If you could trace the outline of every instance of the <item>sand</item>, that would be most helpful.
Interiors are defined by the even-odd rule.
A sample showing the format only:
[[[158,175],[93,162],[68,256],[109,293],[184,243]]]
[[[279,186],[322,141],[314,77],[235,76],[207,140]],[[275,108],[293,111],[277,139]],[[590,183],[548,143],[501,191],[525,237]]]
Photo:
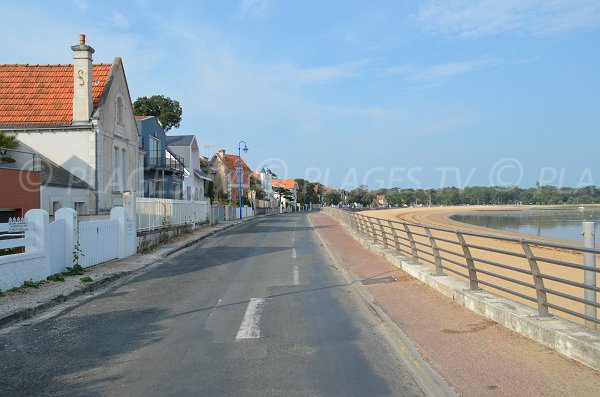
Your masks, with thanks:
[[[506,232],[465,224],[449,219],[449,215],[479,210],[498,210],[523,209],[528,207],[488,206],[472,206],[468,207],[457,207],[407,208],[361,212],[361,214],[388,220],[398,220],[412,224],[464,231],[468,231],[498,236],[508,236],[532,240],[560,243],[568,245],[577,245],[570,242]],[[484,284],[487,282],[534,299],[536,298],[533,275],[489,264],[476,260],[475,265],[478,270],[490,272],[518,281],[510,281],[478,272],[480,282],[479,287],[528,305],[537,308],[537,303]],[[531,273],[528,259],[471,247],[471,255],[477,259],[495,262]],[[529,245],[535,256],[583,265],[583,254],[572,250]],[[550,277],[556,277],[573,282],[582,283],[584,278],[584,271],[537,260],[541,273]],[[520,243],[465,235],[465,241],[469,244],[482,246],[524,255],[524,249]],[[544,278],[544,288],[583,298],[583,288]],[[580,313],[584,313],[584,304],[548,293],[547,298],[549,303]],[[462,246],[447,242],[437,241],[438,248],[463,254]],[[582,319],[550,307],[550,313],[583,324]],[[430,249],[418,243],[417,246],[429,254],[419,253],[421,262],[435,261]],[[432,231],[433,236],[458,242],[456,233]],[[466,276],[468,270],[443,259],[443,265]],[[465,264],[465,260],[449,253],[441,251],[441,256]],[[429,238],[414,235],[416,242],[429,245]],[[412,233],[426,234],[422,227],[410,227]],[[395,226],[396,232],[401,238],[407,236],[400,226]],[[466,278],[447,270],[448,275],[467,281]],[[384,221],[386,232],[391,233],[391,226]],[[394,241],[390,239],[388,244],[393,245]]]

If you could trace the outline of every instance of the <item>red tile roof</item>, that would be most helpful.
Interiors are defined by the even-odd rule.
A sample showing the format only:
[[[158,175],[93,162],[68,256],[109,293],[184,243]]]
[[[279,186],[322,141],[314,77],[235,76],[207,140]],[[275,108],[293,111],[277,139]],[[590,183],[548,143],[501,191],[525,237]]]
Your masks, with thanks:
[[[230,170],[235,170],[238,162],[238,156],[236,155],[224,154],[223,157],[223,161],[226,168]],[[245,172],[252,172],[251,170],[242,158],[241,161],[244,173]]]
[[[286,189],[290,189],[293,190],[295,186],[295,182],[296,183],[294,179],[276,179],[272,181],[273,188],[274,187],[282,187]]]
[[[0,125],[7,126],[62,126],[72,124],[73,102],[73,65],[0,65]],[[92,94],[94,106],[98,105],[112,67],[112,64],[93,64],[92,69]]]

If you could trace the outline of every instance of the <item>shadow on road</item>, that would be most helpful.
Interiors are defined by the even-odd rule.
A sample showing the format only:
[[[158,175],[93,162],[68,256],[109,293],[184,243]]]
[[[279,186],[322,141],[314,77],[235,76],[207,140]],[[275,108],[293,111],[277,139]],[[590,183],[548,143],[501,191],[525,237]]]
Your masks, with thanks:
[[[2,375],[0,379],[0,388],[2,397],[19,396],[58,395],[102,396],[102,385],[108,382],[114,383],[119,380],[113,377],[86,379],[85,372],[104,368],[113,359],[159,341],[164,327],[158,323],[167,315],[166,310],[150,308],[141,310],[126,310],[106,312],[89,315],[64,315],[34,324],[24,323],[21,328],[7,335],[0,335],[0,361],[2,368]]]

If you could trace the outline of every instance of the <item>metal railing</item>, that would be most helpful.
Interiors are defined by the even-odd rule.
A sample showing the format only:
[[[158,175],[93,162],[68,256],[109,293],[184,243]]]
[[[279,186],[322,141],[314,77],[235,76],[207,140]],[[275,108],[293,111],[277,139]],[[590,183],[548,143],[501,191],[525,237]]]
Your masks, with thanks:
[[[352,230],[373,241],[424,264],[433,266],[435,270],[434,276],[449,275],[468,281],[470,290],[485,289],[536,308],[540,317],[554,315],[578,322],[583,322],[587,327],[595,329],[600,322],[596,314],[600,289],[596,283],[600,269],[595,267],[595,261],[600,249],[594,247],[592,234],[592,243],[585,246],[561,244],[543,241],[414,224],[400,221],[374,217],[333,208],[325,208],[324,211]],[[592,227],[586,232],[594,233]]]
[[[167,156],[165,150],[149,150],[146,154],[146,163],[145,165],[147,169],[162,168],[169,171],[178,172],[184,172],[184,161],[183,157],[177,155],[173,155]]]
[[[40,157],[38,154],[24,151],[1,147],[0,148],[0,168],[9,168],[26,171],[41,171],[41,166]]]

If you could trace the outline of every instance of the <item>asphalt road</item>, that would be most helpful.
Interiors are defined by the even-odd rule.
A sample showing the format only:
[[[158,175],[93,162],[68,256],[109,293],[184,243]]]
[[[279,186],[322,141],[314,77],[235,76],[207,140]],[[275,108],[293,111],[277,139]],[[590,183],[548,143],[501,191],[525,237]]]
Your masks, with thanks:
[[[432,394],[428,380],[419,378],[413,369],[419,358],[399,353],[379,331],[381,319],[368,309],[354,285],[350,285],[328,254],[305,213],[260,219],[238,226],[188,249],[140,275],[102,292],[59,307],[46,315],[14,326],[0,332],[0,396],[377,396],[417,396]]]

